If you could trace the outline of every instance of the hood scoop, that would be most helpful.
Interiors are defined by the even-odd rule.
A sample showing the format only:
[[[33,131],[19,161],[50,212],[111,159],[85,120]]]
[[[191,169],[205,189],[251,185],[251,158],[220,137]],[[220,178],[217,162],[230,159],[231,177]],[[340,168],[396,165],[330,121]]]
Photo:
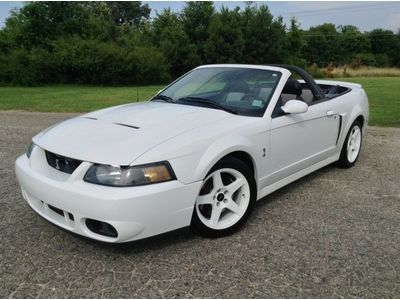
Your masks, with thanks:
[[[113,124],[121,126],[123,126],[135,129],[140,129],[140,127],[126,124],[118,123],[113,123]]]
[[[132,128],[135,129],[140,129],[140,127],[132,125],[125,124],[121,123],[112,123],[116,125]],[[83,118],[91,120],[98,120],[97,118],[93,117],[88,117],[84,116],[86,117],[81,117]]]

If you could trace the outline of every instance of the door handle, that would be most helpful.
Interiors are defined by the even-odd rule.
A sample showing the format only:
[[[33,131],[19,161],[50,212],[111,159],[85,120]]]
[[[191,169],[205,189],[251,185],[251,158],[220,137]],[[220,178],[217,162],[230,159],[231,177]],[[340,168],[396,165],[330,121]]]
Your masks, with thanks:
[[[328,110],[326,113],[327,116],[332,116],[336,113],[332,110]]]

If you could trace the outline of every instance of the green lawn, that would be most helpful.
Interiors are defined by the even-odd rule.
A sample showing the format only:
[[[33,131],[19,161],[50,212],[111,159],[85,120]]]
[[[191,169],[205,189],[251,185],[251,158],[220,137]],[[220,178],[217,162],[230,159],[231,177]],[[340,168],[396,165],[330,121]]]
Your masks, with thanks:
[[[352,78],[332,79],[335,80],[340,80],[362,84],[367,93],[369,99],[370,117],[369,125],[374,126],[381,126],[400,127],[400,77],[354,77]]]
[[[128,87],[102,87],[80,86],[65,86],[27,87],[0,87],[0,110],[14,110],[68,112],[85,112],[119,104],[147,100],[164,86],[160,85],[154,86]],[[359,83],[362,84],[368,94],[370,106],[370,125],[381,126],[389,126],[400,127],[400,77],[358,77],[352,78],[333,79]]]
[[[21,110],[51,112],[86,112],[115,105],[127,103],[147,100],[163,87],[162,85],[145,86],[135,87],[110,87],[88,86],[62,85],[58,86],[32,87],[0,87],[0,110]]]

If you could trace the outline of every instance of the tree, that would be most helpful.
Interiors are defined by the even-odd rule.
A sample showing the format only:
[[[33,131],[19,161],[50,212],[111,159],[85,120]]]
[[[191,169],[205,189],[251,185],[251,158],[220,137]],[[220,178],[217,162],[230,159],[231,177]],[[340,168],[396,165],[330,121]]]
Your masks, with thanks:
[[[126,84],[161,82],[170,77],[174,78],[202,63],[251,63],[256,64],[279,63],[289,63],[306,67],[315,63],[323,67],[331,63],[338,65],[349,64],[356,67],[361,65],[400,66],[400,32],[394,33],[390,30],[378,29],[365,33],[350,25],[336,27],[332,24],[323,24],[303,31],[295,19],[291,19],[290,26],[287,30],[281,17],[274,18],[267,6],[248,2],[244,9],[237,8],[230,10],[226,8],[216,11],[212,2],[187,2],[181,13],[174,13],[167,9],[150,19],[150,7],[140,2],[62,2],[27,2],[19,9],[14,10],[0,30],[0,82],[25,85],[61,83]]]
[[[182,12],[181,17],[183,27],[188,37],[190,43],[195,45],[198,57],[199,57],[204,64],[207,60],[204,49],[206,41],[208,40],[209,30],[209,26],[213,17],[215,12],[213,2],[209,1],[190,1],[192,2],[187,2]]]
[[[208,28],[209,37],[204,48],[205,58],[207,63],[234,63],[241,62],[244,48],[244,40],[242,31],[240,27],[240,15],[238,6],[235,10],[230,10],[222,6],[220,13],[214,15]]]
[[[263,5],[259,7],[255,6],[251,2],[246,5],[245,11],[241,15],[242,26],[245,39],[243,62],[260,64],[275,63],[282,63],[286,61],[287,53],[285,30],[282,18],[274,19],[267,6]]]
[[[89,16],[88,12],[84,9],[82,5],[77,2],[29,2],[19,9],[12,11],[11,15],[6,21],[6,29],[12,36],[14,45],[22,46],[29,49],[35,46],[44,45],[50,40],[58,36],[73,33],[82,34]]]
[[[153,32],[153,43],[158,46],[160,50],[164,55],[168,62],[171,75],[175,78],[185,72],[201,63],[196,51],[196,46],[190,43],[188,36],[184,30],[182,22],[176,14],[172,13],[170,9],[164,9],[160,15],[158,13],[152,24]]]
[[[400,47],[399,34],[395,35],[392,31],[388,30],[380,29],[375,29],[368,33],[368,37],[370,42],[372,55],[373,54],[377,61],[377,65],[381,67],[391,65],[398,65],[399,61],[397,60],[399,57]]]
[[[342,53],[338,59],[339,64],[344,64],[350,62],[355,58],[359,60],[363,63],[374,64],[374,59],[369,55],[371,48],[370,42],[366,36],[359,31],[357,27],[349,25],[344,26],[339,26],[339,44],[340,52]]]
[[[306,67],[307,65],[306,61],[303,56],[304,48],[306,44],[303,33],[300,29],[297,20],[294,18],[291,19],[291,24],[289,32],[287,34],[287,46],[290,52],[288,60],[289,63],[297,66]]]
[[[307,60],[309,64],[316,64],[320,66],[325,66],[331,63],[337,63],[340,57],[339,50],[339,34],[336,29],[335,25],[330,23],[325,23],[319,26],[311,27],[305,35],[307,44],[305,51],[305,55]]]
[[[143,19],[147,20],[149,18],[151,10],[148,4],[142,5],[140,1],[109,1],[104,3],[110,7],[113,20],[115,24],[120,25],[138,25]]]

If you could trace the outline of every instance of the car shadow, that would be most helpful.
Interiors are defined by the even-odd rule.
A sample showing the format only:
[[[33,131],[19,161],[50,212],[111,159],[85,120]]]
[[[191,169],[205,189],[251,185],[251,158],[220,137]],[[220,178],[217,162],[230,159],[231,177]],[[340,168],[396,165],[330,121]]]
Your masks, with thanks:
[[[129,242],[119,243],[112,243],[104,242],[92,239],[82,236],[74,234],[78,239],[84,242],[88,245],[96,245],[100,249],[113,252],[117,254],[121,254],[138,253],[145,251],[150,251],[162,249],[182,243],[186,243],[199,237],[192,233],[188,227],[178,229],[164,233],[158,235]]]

